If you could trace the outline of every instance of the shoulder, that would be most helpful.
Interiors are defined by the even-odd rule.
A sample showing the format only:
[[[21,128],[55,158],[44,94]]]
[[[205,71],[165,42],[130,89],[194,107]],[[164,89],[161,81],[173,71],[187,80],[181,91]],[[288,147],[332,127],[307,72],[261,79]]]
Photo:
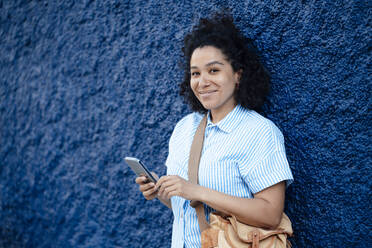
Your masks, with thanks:
[[[280,132],[279,128],[269,119],[265,117],[253,110],[244,110],[242,114],[243,116],[242,120],[243,119],[242,123],[241,123],[244,129],[260,131]]]
[[[239,128],[239,133],[243,133],[249,136],[249,137],[254,138],[262,142],[276,142],[283,143],[284,140],[282,132],[280,130],[271,120],[252,110],[243,111],[243,119]]]
[[[280,132],[279,128],[269,119],[254,111],[252,111],[251,115],[250,124],[258,129],[269,130],[273,132]]]
[[[189,136],[193,136],[194,132],[195,134],[196,129],[200,122],[203,117],[203,115],[199,113],[195,112],[194,112],[185,116],[177,122],[173,131],[171,138],[173,140],[181,138],[185,138]]]
[[[203,115],[199,113],[195,112],[194,112],[185,116],[177,122],[176,127],[175,125],[175,130],[178,129],[186,128],[196,126],[194,125],[198,125],[203,117]]]

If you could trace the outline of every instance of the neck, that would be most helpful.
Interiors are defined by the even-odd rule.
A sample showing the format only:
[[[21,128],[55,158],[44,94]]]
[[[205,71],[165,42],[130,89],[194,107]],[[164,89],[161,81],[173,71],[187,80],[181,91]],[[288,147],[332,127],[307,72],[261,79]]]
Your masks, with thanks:
[[[212,123],[216,124],[217,123],[223,119],[226,116],[234,109],[237,104],[235,104],[231,106],[233,107],[222,109],[212,109],[210,112],[210,116]]]

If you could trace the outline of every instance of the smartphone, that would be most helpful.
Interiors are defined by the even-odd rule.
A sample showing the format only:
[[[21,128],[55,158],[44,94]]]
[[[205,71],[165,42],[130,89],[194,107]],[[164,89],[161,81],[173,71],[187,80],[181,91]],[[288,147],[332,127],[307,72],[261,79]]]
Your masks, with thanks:
[[[157,181],[147,168],[139,159],[132,157],[125,157],[125,160],[126,162],[129,166],[135,173],[137,176],[141,176],[144,175],[151,181],[155,183],[157,182]]]

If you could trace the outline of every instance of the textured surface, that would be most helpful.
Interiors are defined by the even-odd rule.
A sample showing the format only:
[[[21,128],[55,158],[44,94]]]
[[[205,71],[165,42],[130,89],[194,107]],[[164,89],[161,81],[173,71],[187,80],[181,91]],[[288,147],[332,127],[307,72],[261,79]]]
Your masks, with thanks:
[[[167,155],[167,141],[176,122],[190,110],[178,96],[178,86],[182,76],[178,64],[183,37],[199,17],[207,15],[220,7],[229,6],[238,25],[248,37],[255,39],[265,64],[272,74],[273,81],[272,92],[264,113],[277,124],[285,136],[288,158],[296,180],[287,192],[286,212],[292,219],[296,235],[292,240],[295,247],[372,247],[370,224],[371,156],[370,136],[371,70],[371,5],[369,1],[237,1],[144,1],[78,1],[36,1],[2,0],[0,4],[0,223],[0,247],[170,247],[172,215],[170,211],[157,201],[145,202],[134,183],[134,176],[124,163],[123,156],[132,155],[143,159],[149,167],[160,175],[165,173],[164,162]]]

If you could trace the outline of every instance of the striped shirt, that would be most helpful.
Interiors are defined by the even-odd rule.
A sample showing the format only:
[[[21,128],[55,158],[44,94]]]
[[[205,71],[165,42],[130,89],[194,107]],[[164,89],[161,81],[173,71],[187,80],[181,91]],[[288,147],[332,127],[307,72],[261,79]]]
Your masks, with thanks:
[[[269,120],[252,110],[248,110],[238,105],[216,125],[211,122],[209,114],[206,128],[202,154],[199,166],[199,184],[223,193],[234,196],[248,198],[253,198],[253,194],[257,193],[266,188],[285,180],[288,185],[294,180],[285,155],[284,138],[279,129]],[[177,175],[188,180],[188,161],[192,140],[198,126],[203,116],[198,113],[193,113],[186,116],[177,123],[169,142],[169,153],[166,161],[167,175]],[[196,248],[201,246],[199,227],[195,210],[189,204],[189,200],[174,195],[171,199],[174,218],[172,232],[172,248]],[[205,205],[207,220],[212,209]]]

